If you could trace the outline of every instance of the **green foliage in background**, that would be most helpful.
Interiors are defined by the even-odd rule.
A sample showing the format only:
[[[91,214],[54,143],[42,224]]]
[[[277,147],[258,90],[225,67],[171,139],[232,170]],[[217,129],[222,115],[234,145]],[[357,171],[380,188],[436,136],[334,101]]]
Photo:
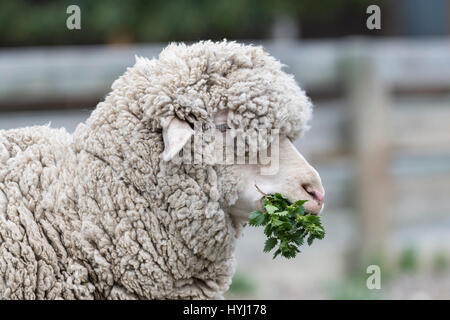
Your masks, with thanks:
[[[264,212],[257,210],[252,212],[249,217],[249,226],[265,226],[264,233],[267,237],[264,248],[264,252],[269,252],[278,245],[273,257],[274,259],[279,255],[289,259],[295,257],[300,251],[298,248],[303,245],[305,237],[309,246],[316,239],[322,239],[325,235],[325,231],[318,216],[306,214],[303,205],[307,200],[299,200],[292,204],[285,197],[278,193],[272,195],[266,195],[262,200],[262,205],[265,211]]]
[[[412,246],[411,246],[402,250],[400,254],[399,263],[399,267],[402,272],[414,272],[418,270],[419,268],[419,256],[418,249]]]
[[[235,295],[245,295],[252,294],[256,291],[256,286],[255,282],[250,275],[241,271],[237,271],[233,277],[232,279],[232,283],[231,284],[228,292]]]
[[[435,253],[433,257],[433,270],[437,273],[441,273],[450,270],[450,259],[448,254],[446,251],[442,250]]]
[[[365,300],[372,300],[385,299],[387,294],[386,290],[389,282],[395,277],[395,265],[390,261],[386,255],[379,251],[373,251],[369,253],[356,265],[351,266],[351,268],[347,270],[347,274],[340,280],[333,281],[326,286],[328,293],[330,299],[343,300],[352,300],[356,299]],[[374,274],[368,271],[370,265],[377,265],[380,269],[380,280],[381,288],[372,290],[367,287],[367,279]]]
[[[359,274],[354,274],[341,281],[337,281],[332,283],[327,286],[328,295],[329,299],[336,300],[374,300],[385,299],[383,287],[379,290],[369,290],[366,285],[366,282],[368,275],[363,272]]]
[[[307,21],[313,19],[325,24],[331,17],[338,18],[351,12],[364,16],[368,0],[325,0],[321,1],[311,0],[189,0],[179,1],[157,0],[130,0],[126,1],[108,0],[100,1],[78,0],[0,0],[0,46],[36,45],[78,44],[152,42],[195,41],[203,39],[261,39],[270,37],[271,27],[278,17],[289,16],[295,20]],[[81,8],[81,30],[70,30],[66,29],[67,7],[74,4]]]

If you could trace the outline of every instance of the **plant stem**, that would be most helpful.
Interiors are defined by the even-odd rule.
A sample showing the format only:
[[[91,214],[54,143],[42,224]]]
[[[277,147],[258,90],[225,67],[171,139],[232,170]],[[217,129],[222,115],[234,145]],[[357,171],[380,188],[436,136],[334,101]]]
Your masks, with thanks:
[[[262,195],[267,196],[267,194],[262,191],[256,184],[256,182],[254,185],[255,187]]]

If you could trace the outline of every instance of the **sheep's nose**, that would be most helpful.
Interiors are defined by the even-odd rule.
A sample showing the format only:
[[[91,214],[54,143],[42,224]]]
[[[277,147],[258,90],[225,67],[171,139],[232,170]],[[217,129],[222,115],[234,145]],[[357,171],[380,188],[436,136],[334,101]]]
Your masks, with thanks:
[[[303,189],[317,202],[320,207],[323,204],[324,200],[324,194],[308,184],[304,184],[303,186],[302,184]]]

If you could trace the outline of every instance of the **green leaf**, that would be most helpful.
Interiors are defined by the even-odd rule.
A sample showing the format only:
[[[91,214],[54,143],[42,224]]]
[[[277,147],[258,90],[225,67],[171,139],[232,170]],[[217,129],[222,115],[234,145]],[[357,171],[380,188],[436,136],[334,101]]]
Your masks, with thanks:
[[[281,250],[279,249],[277,249],[274,254],[273,257],[274,260],[281,252]]]
[[[309,200],[299,200],[295,202],[294,205],[299,207],[304,206],[302,205],[308,201]]]
[[[267,252],[268,252],[272,250],[274,248],[278,241],[276,238],[272,237],[270,238],[268,238],[265,243],[264,250],[262,251]]]
[[[260,212],[262,211],[256,210],[252,212],[251,212],[249,216],[250,221],[251,220],[254,219],[260,215],[264,213]]]
[[[277,227],[281,226],[284,222],[277,219],[273,219],[271,223],[272,227]]]
[[[252,226],[259,226],[263,224],[265,219],[265,216],[263,212],[257,210],[252,212],[249,217],[249,225]]]
[[[281,199],[288,201],[287,198],[284,197],[284,196],[279,193],[275,193],[273,196],[273,197]]]
[[[283,223],[279,226],[281,230],[289,231],[290,230],[293,228],[292,224],[289,222],[281,222]]]
[[[278,207],[269,204],[265,206],[266,211],[270,214],[274,214],[275,212],[279,210]]]
[[[273,229],[272,231],[272,227],[271,224],[267,224],[264,230],[264,234],[268,237],[270,237],[272,233]]]
[[[300,229],[295,232],[293,236],[293,240],[297,245],[301,246],[303,244],[304,240],[303,240],[305,235],[305,231]]]
[[[249,216],[249,224],[252,226],[265,226],[264,233],[267,237],[264,247],[264,252],[270,252],[278,243],[278,247],[273,256],[274,259],[280,255],[288,259],[294,258],[300,252],[299,247],[303,245],[306,237],[308,245],[311,245],[315,239],[321,239],[325,236],[325,231],[318,216],[305,213],[305,209],[303,205],[307,200],[299,200],[294,203],[290,203],[288,199],[279,193],[265,196],[262,200],[264,212],[257,210],[252,212]]]

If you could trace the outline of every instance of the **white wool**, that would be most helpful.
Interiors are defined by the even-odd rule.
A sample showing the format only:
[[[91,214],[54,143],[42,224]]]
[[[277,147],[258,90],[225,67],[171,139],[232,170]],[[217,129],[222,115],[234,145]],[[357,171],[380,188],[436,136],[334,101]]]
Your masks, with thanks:
[[[79,125],[72,137],[65,131],[42,126],[0,131],[0,299],[189,299],[220,298],[229,287],[236,263],[234,256],[235,241],[242,227],[234,222],[227,211],[228,206],[236,202],[239,187],[228,166],[216,164],[184,164],[178,161],[163,162],[161,156],[164,148],[161,129],[165,118],[175,116],[192,124],[196,121],[212,125],[214,114],[221,110],[229,110],[228,125],[239,132],[278,128],[281,134],[295,139],[304,132],[311,114],[311,103],[292,78],[281,70],[282,65],[261,48],[230,42],[207,42],[190,45],[172,44],[162,51],[158,59],[136,58],[136,64],[112,84],[112,92],[95,109],[86,123]]]

